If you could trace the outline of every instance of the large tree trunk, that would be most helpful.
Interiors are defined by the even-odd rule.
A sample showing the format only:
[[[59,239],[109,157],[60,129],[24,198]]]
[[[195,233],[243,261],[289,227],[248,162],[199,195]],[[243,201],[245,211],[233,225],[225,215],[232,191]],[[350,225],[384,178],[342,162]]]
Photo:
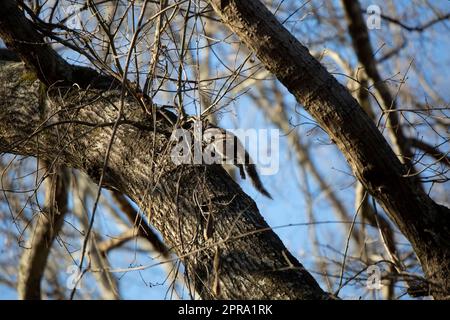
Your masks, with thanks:
[[[184,262],[190,282],[202,298],[245,299],[324,299],[329,298],[313,278],[289,252],[261,216],[254,201],[244,193],[220,166],[189,165],[177,166],[170,160],[171,145],[169,141],[172,128],[163,118],[158,120],[155,127],[152,119],[147,117],[133,99],[125,98],[124,114],[117,130],[103,177],[103,186],[127,194],[145,211],[150,221],[161,233],[166,243]],[[120,103],[120,91],[84,91],[76,89],[47,92],[44,111],[39,109],[39,81],[30,82],[23,79],[24,67],[20,62],[0,65],[0,151],[36,157],[82,170],[96,182],[100,179],[102,168]]]
[[[375,197],[398,227],[411,243],[421,263],[430,285],[429,289],[435,298],[450,298],[450,209],[436,203],[422,191],[413,177],[408,177],[407,172],[375,125],[351,95],[309,52],[294,36],[290,34],[267,8],[259,0],[207,0],[222,19],[256,55],[262,62],[286,87],[315,119],[342,151],[354,173],[368,191]]]

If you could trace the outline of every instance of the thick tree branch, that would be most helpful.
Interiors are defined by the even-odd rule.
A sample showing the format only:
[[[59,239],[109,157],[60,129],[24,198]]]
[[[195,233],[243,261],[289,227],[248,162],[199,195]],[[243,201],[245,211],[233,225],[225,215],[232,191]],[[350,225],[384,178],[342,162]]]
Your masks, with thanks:
[[[260,215],[256,205],[226,173],[221,166],[185,165],[175,165],[170,156],[172,126],[159,118],[154,132],[153,119],[147,119],[135,101],[126,97],[123,118],[127,120],[118,127],[103,180],[104,186],[124,193],[144,209],[152,224],[162,235],[164,240],[184,262],[190,282],[202,298],[249,299],[320,299],[329,298],[313,278],[289,252]],[[44,123],[38,118],[38,82],[28,83],[19,78],[23,70],[22,64],[8,64],[0,67],[0,151],[38,157],[50,161],[57,161],[87,173],[94,181],[98,182],[111,136],[111,125],[94,125],[113,123],[116,118],[121,96],[120,92],[112,90],[105,92],[72,90],[60,92],[48,92],[46,114],[50,115]],[[219,291],[213,290],[215,275],[213,264],[216,248],[220,247]]]
[[[432,283],[432,293],[437,298],[450,298],[450,227],[450,210],[436,203],[417,186],[416,182],[407,176],[407,172],[375,125],[351,95],[309,52],[274,16],[260,1],[228,0],[230,1],[207,0],[222,19],[258,57],[266,67],[270,71],[280,80],[329,135],[343,153],[356,176],[364,186],[379,202],[411,243],[420,260],[428,280]]]

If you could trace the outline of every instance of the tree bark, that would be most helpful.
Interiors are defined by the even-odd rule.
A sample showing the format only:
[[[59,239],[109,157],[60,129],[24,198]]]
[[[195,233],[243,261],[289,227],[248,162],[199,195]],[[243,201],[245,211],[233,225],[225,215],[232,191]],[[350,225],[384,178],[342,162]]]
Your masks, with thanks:
[[[369,192],[375,197],[398,227],[411,243],[420,261],[429,282],[430,293],[436,298],[441,299],[450,298],[450,209],[436,203],[421,190],[414,178],[407,175],[407,170],[400,162],[376,126],[351,95],[309,52],[275,17],[260,1],[230,0],[207,0],[223,21],[256,55],[260,60],[286,87],[315,119],[336,144],[346,158],[355,175]]]
[[[204,299],[216,298],[229,299],[326,299],[331,296],[322,290],[314,279],[290,253],[260,215],[256,205],[226,173],[221,166],[189,165],[175,165],[170,158],[172,126],[162,118],[154,124],[133,99],[126,97],[123,116],[114,139],[103,181],[104,187],[119,191],[129,196],[144,210],[153,226],[162,234],[165,242],[183,261],[190,283]],[[0,66],[0,151],[35,157],[82,170],[98,183],[102,169],[121,95],[119,91],[82,91],[73,86],[71,90],[55,88],[47,94],[45,109],[46,119],[40,120],[38,81],[31,82],[20,79],[24,69],[23,64],[9,63]],[[214,271],[213,260],[220,261],[218,269]],[[216,274],[219,282],[215,285]]]

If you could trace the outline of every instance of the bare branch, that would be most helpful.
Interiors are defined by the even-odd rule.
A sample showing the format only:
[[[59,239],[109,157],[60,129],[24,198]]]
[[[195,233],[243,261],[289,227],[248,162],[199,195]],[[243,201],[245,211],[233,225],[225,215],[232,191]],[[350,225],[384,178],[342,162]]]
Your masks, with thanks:
[[[69,184],[70,172],[66,169],[53,167],[47,164],[46,168],[49,170],[49,176],[46,180],[46,195],[44,212],[40,213],[36,218],[35,228],[31,233],[29,247],[25,247],[20,262],[17,287],[18,294],[20,299],[41,299],[41,283],[53,241],[62,227],[67,208],[67,197]]]
[[[415,138],[409,138],[409,142],[413,147],[421,150],[436,160],[444,165],[449,166],[450,166],[450,157],[448,154],[441,151],[436,147],[429,144],[422,140]]]
[[[366,73],[382,99],[382,106],[385,111],[391,111],[397,109],[395,98],[391,93],[386,81],[381,76],[377,67],[377,62],[374,56],[366,23],[361,12],[360,2],[356,0],[342,0],[347,17],[349,33],[352,38],[353,46],[359,61],[364,68]],[[387,126],[390,133],[390,138],[401,161],[405,163],[414,173],[414,169],[412,164],[413,154],[410,149],[400,123],[398,112],[388,112],[386,116],[387,118]]]
[[[2,2],[2,9],[0,15],[0,35],[7,47],[14,51],[25,63],[29,69],[33,71],[40,80],[47,85],[52,85],[55,83],[72,85],[71,84],[76,83],[82,87],[93,86],[99,88],[109,88],[115,81],[109,77],[100,75],[94,70],[89,68],[71,65],[63,59],[44,41],[44,37],[36,31],[31,22],[25,16],[23,12],[19,10],[17,1],[11,0],[6,0]]]

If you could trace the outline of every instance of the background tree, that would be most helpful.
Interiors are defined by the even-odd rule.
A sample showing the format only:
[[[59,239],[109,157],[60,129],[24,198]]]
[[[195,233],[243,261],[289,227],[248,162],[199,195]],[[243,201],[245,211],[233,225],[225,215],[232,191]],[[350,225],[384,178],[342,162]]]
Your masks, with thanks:
[[[394,299],[404,295],[449,298],[450,244],[448,197],[448,107],[442,70],[448,65],[444,53],[448,45],[443,31],[448,29],[448,4],[429,2],[379,2],[381,29],[368,29],[366,7],[372,3],[353,1],[308,2],[210,1],[4,1],[0,16],[0,36],[8,49],[1,50],[0,146],[2,171],[1,219],[2,223],[1,286],[13,288],[20,298],[124,298],[142,294],[143,286],[157,287],[146,292],[144,297],[197,298],[269,298],[328,299],[331,292],[342,298],[357,296]],[[280,128],[281,134],[279,174],[262,178],[276,200],[263,199],[243,181],[243,189],[251,193],[269,221],[264,221],[254,201],[240,188],[234,169],[202,165],[175,165],[170,158],[173,127],[183,125],[192,114],[225,127]],[[370,290],[379,274],[383,290]],[[133,291],[126,286],[141,278]],[[417,47],[428,49],[415,54]]]

